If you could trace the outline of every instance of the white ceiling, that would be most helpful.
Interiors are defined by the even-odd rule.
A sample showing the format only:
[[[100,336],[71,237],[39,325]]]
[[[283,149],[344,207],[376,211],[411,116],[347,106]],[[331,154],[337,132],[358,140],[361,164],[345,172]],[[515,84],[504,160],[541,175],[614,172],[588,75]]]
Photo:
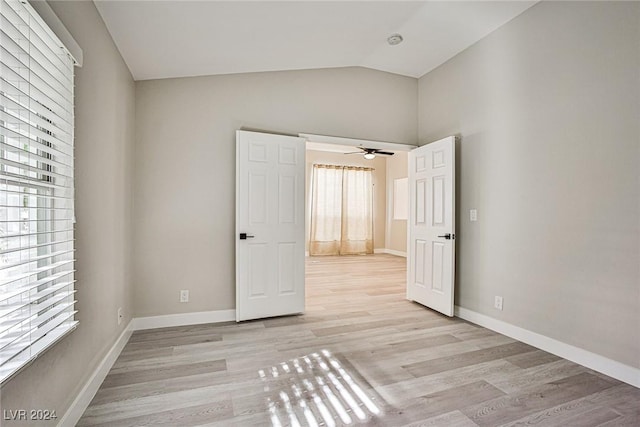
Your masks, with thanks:
[[[135,80],[266,71],[361,66],[413,77],[420,77],[493,31],[537,2],[530,1],[265,1],[94,1]],[[386,38],[396,32],[404,36],[404,43],[389,47]]]

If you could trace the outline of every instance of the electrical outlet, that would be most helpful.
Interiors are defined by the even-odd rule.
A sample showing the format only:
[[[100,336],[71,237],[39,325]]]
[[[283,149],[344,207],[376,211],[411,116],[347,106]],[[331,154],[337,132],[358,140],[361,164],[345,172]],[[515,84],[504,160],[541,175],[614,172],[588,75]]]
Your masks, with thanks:
[[[119,307],[117,312],[118,318],[118,324],[119,326],[122,322],[124,318],[123,308],[121,307]]]
[[[472,209],[469,211],[470,215],[470,221],[473,222],[477,221],[477,211],[476,209]]]
[[[183,303],[189,302],[189,290],[181,290],[180,293],[180,302]]]
[[[503,297],[499,296],[495,296],[494,307],[499,310],[503,310]]]

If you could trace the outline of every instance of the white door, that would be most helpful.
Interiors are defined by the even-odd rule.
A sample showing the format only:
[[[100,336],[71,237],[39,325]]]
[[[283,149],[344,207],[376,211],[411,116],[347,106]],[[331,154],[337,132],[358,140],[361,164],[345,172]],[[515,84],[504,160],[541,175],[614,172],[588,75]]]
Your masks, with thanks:
[[[236,174],[236,321],[300,313],[304,311],[305,294],[304,279],[304,225],[305,139],[303,138],[244,131],[237,131]]]
[[[409,192],[410,204],[408,246],[408,271],[407,298],[449,316],[453,316],[454,298],[455,236],[455,137],[451,136],[413,150],[409,153]]]

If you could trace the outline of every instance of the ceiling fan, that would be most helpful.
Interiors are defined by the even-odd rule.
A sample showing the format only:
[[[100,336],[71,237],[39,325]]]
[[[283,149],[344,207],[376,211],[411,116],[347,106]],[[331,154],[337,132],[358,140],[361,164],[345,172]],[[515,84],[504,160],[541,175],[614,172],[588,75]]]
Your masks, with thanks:
[[[361,147],[356,147],[362,151],[344,153],[347,154],[363,154],[365,159],[370,160],[374,159],[375,158],[377,154],[390,156],[395,154],[393,152],[385,151],[380,149]]]

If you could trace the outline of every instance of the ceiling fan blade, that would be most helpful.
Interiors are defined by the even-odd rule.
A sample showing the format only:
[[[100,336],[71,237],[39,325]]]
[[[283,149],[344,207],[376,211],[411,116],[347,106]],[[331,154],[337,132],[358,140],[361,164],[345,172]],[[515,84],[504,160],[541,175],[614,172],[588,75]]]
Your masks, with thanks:
[[[360,151],[358,152],[348,152],[343,154],[361,154],[364,152]]]
[[[388,155],[390,156],[396,154],[393,152],[381,151],[377,151],[374,153],[384,155]]]

